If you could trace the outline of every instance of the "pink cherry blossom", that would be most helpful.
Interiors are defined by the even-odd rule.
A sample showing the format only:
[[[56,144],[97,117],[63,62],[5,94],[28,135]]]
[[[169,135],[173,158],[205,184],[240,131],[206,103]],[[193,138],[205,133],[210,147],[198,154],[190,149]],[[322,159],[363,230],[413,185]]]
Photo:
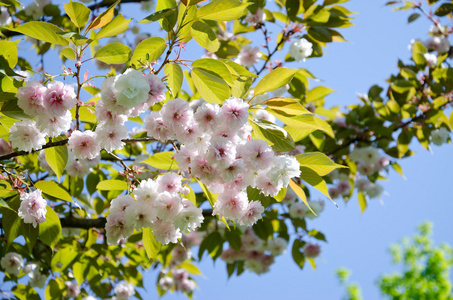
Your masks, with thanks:
[[[54,81],[56,82],[49,83],[45,92],[43,96],[43,104],[45,108],[48,113],[54,116],[62,116],[70,109],[75,106],[77,101],[73,86],[64,84],[64,83],[58,81]]]
[[[36,229],[37,224],[46,221],[46,216],[47,210],[46,208],[47,204],[46,200],[43,199],[41,190],[38,189],[30,193],[26,193],[22,194],[20,198],[21,202],[18,212],[18,216],[23,219],[24,223],[31,223]]]
[[[17,105],[24,110],[25,113],[31,116],[35,116],[35,115],[43,113],[45,110],[43,104],[43,96],[47,88],[40,83],[41,82],[35,81],[27,81],[23,87],[18,88],[16,95],[18,99]]]
[[[9,135],[9,139],[12,144],[12,147],[17,149],[21,151],[25,151],[29,152],[33,150],[39,150],[46,143],[45,134],[38,130],[35,121],[27,120],[24,121],[18,121],[11,126]]]
[[[220,111],[220,117],[223,123],[224,124],[233,129],[238,129],[242,127],[247,122],[249,114],[248,111],[249,105],[241,99],[232,97],[223,102],[222,107]]]
[[[100,149],[101,151],[100,145],[95,132],[88,130],[82,132],[78,130],[74,130],[68,140],[68,147],[73,153],[76,158],[81,158],[81,159],[85,158],[92,159],[99,155]]]

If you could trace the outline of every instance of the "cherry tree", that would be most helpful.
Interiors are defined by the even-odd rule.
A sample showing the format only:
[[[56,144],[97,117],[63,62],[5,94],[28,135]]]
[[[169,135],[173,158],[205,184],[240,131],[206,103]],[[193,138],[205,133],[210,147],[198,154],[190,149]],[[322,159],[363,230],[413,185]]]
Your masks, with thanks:
[[[452,70],[448,64],[453,52],[448,38],[453,29],[444,25],[453,12],[453,3],[430,0],[426,3],[393,0],[387,4],[402,10],[413,10],[410,23],[421,16],[429,19],[432,25],[428,39],[411,43],[412,60],[398,63],[399,72],[389,78],[387,87],[373,86],[366,95],[360,95],[361,104],[328,108],[324,98],[334,91],[322,85],[312,86],[316,76],[302,66],[307,59],[320,58],[329,43],[346,41],[341,32],[351,25],[352,13],[341,4],[348,0],[298,1],[183,0],[138,1],[134,0],[69,2],[61,5],[45,0],[37,0],[25,6],[14,0],[5,0],[1,5],[0,76],[0,157],[1,269],[11,288],[6,297],[21,299],[101,298],[128,299],[134,296],[141,299],[142,270],[160,272],[156,284],[159,295],[176,291],[192,297],[200,271],[195,264],[203,259],[223,260],[228,276],[238,276],[245,272],[264,273],[270,271],[275,257],[288,252],[301,269],[308,263],[314,268],[326,238],[322,232],[312,226],[311,220],[320,217],[325,206],[357,200],[363,213],[371,199],[378,198],[384,192],[380,183],[392,169],[402,174],[399,160],[412,156],[411,141],[415,140],[425,148],[449,142],[453,116],[447,117],[453,98]],[[131,18],[138,9],[155,11],[136,21]],[[18,48],[31,46],[37,54],[24,58]],[[44,64],[44,58],[51,58],[53,65],[65,64],[61,71]],[[310,195],[314,189],[326,197],[316,200]]]

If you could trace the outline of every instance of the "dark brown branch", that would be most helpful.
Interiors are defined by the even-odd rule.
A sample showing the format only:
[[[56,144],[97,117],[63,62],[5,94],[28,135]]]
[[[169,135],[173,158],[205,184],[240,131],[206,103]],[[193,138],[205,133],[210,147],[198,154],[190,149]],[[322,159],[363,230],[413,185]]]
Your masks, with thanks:
[[[77,228],[81,229],[100,228],[104,228],[106,223],[106,218],[103,217],[95,219],[84,219],[71,217],[67,217],[65,218],[60,218],[60,222],[62,227],[67,228]],[[204,209],[202,213],[204,217],[211,216],[212,216],[212,209]],[[0,228],[3,228],[3,225],[1,217],[0,220]]]
[[[366,141],[361,137],[357,137],[349,139],[330,152],[324,153],[329,156],[335,154],[339,151],[350,146],[350,145],[360,141]],[[410,125],[411,124],[415,122],[423,120],[429,116],[428,114],[424,113],[422,113],[422,114],[412,118],[409,120],[405,122],[400,124],[392,129],[392,132],[396,132],[398,130]],[[444,104],[440,106],[440,107],[453,103],[453,100],[449,100]]]
[[[60,146],[67,144],[68,140],[68,139],[58,141],[54,142],[50,142],[44,145],[43,146],[42,148],[38,150],[34,150],[30,152],[24,151],[18,151],[3,155],[0,155],[0,161],[4,160],[8,160],[18,156],[26,155],[32,153],[37,152],[41,150],[53,147]],[[128,139],[122,139],[122,141],[126,143],[135,142],[147,142],[156,141],[156,139],[152,138],[130,138]]]

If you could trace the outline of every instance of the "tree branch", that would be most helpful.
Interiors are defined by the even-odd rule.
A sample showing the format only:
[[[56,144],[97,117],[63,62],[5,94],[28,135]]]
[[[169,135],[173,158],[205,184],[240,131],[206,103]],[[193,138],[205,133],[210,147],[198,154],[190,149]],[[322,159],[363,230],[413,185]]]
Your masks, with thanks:
[[[0,155],[0,161],[4,160],[8,160],[15,157],[25,155],[32,153],[41,151],[41,150],[53,147],[60,146],[67,144],[68,140],[68,139],[58,141],[54,142],[50,142],[42,146],[42,148],[38,150],[34,150],[30,152],[24,151],[18,151],[3,155]],[[122,139],[122,141],[126,143],[135,142],[146,142],[157,141],[156,139],[152,138],[130,138],[128,139]]]
[[[72,217],[67,217],[65,218],[60,218],[60,222],[62,227],[67,228],[77,228],[81,229],[100,228],[105,228],[106,220],[107,219],[103,217],[95,219],[84,219]],[[204,217],[211,216],[212,216],[212,209],[204,209],[202,213]],[[3,225],[2,218],[0,218],[0,228],[4,228]]]

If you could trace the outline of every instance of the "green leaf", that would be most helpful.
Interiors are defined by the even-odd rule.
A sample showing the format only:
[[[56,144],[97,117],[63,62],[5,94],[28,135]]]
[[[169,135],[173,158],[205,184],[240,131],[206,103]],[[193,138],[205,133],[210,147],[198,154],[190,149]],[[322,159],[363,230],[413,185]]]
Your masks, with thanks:
[[[310,257],[307,257],[307,261],[308,260],[310,264],[314,271],[315,269],[316,271],[316,263],[314,259]]]
[[[408,23],[410,23],[414,21],[420,17],[421,15],[418,13],[415,13],[411,14],[408,18]]]
[[[348,1],[350,0],[324,0],[323,5],[324,6],[332,5],[334,4],[343,3]]]
[[[285,198],[287,190],[287,187],[283,187],[285,188],[282,188],[276,196],[274,196],[274,199],[278,202],[280,202]]]
[[[447,14],[451,14],[453,11],[453,4],[451,3],[444,3],[435,11],[435,15],[440,16],[446,16]]]
[[[308,203],[305,193],[301,187],[292,179],[290,179],[289,184],[290,187],[303,202],[316,217],[316,214],[311,208]]]
[[[96,189],[101,190],[114,190],[123,191],[128,189],[128,185],[126,181],[118,180],[102,180],[97,184]]]
[[[209,202],[212,208],[214,208],[215,203],[217,202],[218,194],[212,194],[206,186],[201,182],[197,180],[200,186],[203,191],[203,192],[206,197],[206,198]]]
[[[242,15],[246,7],[252,3],[242,3],[238,0],[214,0],[208,4],[200,7],[197,13],[197,18],[208,20],[225,21],[233,21],[239,19]]]
[[[105,26],[98,32],[96,34],[94,38],[94,39],[98,39],[115,36],[119,35],[123,33],[128,29],[129,29],[129,23],[132,19],[126,19],[120,14],[119,14],[110,22]]]
[[[52,147],[45,149],[45,158],[47,162],[56,175],[57,177],[58,182],[60,182],[60,178],[63,173],[67,163],[68,159],[68,152],[67,145],[63,145],[63,146]]]
[[[250,120],[252,125],[253,131],[252,133],[256,139],[257,138],[267,141],[272,147],[276,151],[283,152],[292,150],[295,148],[295,144],[290,135],[281,127],[275,124],[265,120]]]
[[[232,230],[230,231],[225,231],[224,234],[225,239],[226,239],[231,247],[236,250],[239,251],[241,250],[242,242],[241,237],[242,235],[239,230]]]
[[[220,46],[220,42],[218,41],[217,36],[214,32],[210,27],[210,26],[203,22],[197,21],[192,24],[190,31],[192,36],[198,44],[210,52],[214,53],[218,50]]]
[[[63,290],[55,279],[51,279],[48,283],[46,288],[45,289],[45,294],[44,292],[45,298],[46,299],[56,299],[61,298],[64,292],[64,288]]]
[[[58,251],[52,258],[51,264],[52,270],[52,271],[56,271],[61,272],[65,270],[71,265],[71,263],[75,261],[78,256],[79,255],[77,250],[72,246],[68,246],[66,247],[58,250]]]
[[[93,20],[87,28],[86,31],[87,32],[92,29],[97,29],[101,28],[111,21],[113,17],[114,13],[114,8],[119,4],[121,0],[118,0],[110,6],[107,10],[102,13],[94,20]]]
[[[315,229],[311,230],[307,232],[309,236],[316,238],[316,239],[321,240],[325,242],[327,242],[324,234],[321,232]]]
[[[310,169],[305,167],[301,167],[301,173],[300,178],[309,184],[322,193],[327,197],[338,207],[338,205],[331,199],[326,183],[322,177],[320,176],[314,171]]]
[[[412,58],[413,60],[419,68],[424,68],[426,65],[426,59],[424,56],[424,54],[428,53],[426,48],[423,44],[419,42],[415,42],[412,47]]]
[[[333,92],[335,91],[327,87],[322,86],[318,86],[309,91],[306,96],[306,102],[308,103],[324,99],[324,97],[328,95]]]
[[[12,292],[18,299],[23,300],[41,300],[40,296],[38,294],[33,288],[33,287],[22,284],[18,284],[11,289]]]
[[[450,115],[449,122],[450,128],[452,128],[453,130],[453,110]]]
[[[47,206],[46,221],[39,224],[39,239],[44,243],[52,248],[57,244],[60,238],[61,232],[61,225],[60,220],[58,216],[51,207]]]
[[[179,265],[179,268],[181,268],[185,270],[189,273],[193,275],[203,275],[201,271],[194,265],[186,261]]]
[[[256,78],[259,76],[255,74],[247,70],[247,69],[235,62],[230,60],[220,60],[229,67],[230,67],[236,72],[238,76],[243,76],[253,78],[251,77]]]
[[[33,227],[33,224],[25,224],[23,220],[21,220],[20,225],[22,233],[23,237],[24,235],[25,242],[27,245],[28,251],[32,252],[38,238],[39,228],[37,227]]]
[[[71,48],[67,47],[68,48],[64,48],[60,53],[62,56],[68,59],[76,61],[75,60],[76,58],[75,55],[74,51]]]
[[[161,10],[155,12],[138,22],[139,23],[149,23],[157,21],[163,18],[168,16],[173,13],[176,12],[177,8],[175,7],[171,8],[168,8]]]
[[[18,27],[14,28],[8,28],[8,30],[18,32],[30,37],[46,42],[53,44],[57,44],[66,46],[70,43],[66,39],[61,36],[65,32],[56,26],[50,23],[38,21],[30,21]]]
[[[254,96],[262,95],[267,92],[273,91],[289,83],[293,77],[299,70],[295,69],[277,68],[264,76],[257,84],[254,90]]]
[[[359,192],[358,195],[358,200],[361,212],[362,213],[364,212],[367,206],[367,202],[365,194],[361,192]]]
[[[306,153],[302,153],[295,156],[298,161],[302,167],[306,167],[311,169],[321,176],[325,176],[334,170],[340,168],[347,168],[347,167],[334,163],[331,159],[324,154],[319,152],[308,152]]]
[[[293,117],[286,117],[282,115],[272,113],[275,117],[290,127],[295,128],[299,130],[320,130],[328,135],[334,139],[334,133],[330,125],[325,121],[310,114],[301,115]]]
[[[8,202],[11,209],[7,209],[1,208],[0,210],[2,213],[3,229],[5,234],[6,242],[6,249],[8,249],[11,244],[21,233],[21,220],[18,215],[16,211],[20,208],[20,200],[19,196],[16,196]]]
[[[192,63],[192,67],[200,69],[203,69],[208,71],[214,73],[225,81],[229,86],[233,86],[234,85],[232,76],[230,71],[226,65],[221,61],[216,59],[207,58],[204,58],[196,60]]]
[[[64,9],[67,14],[71,20],[76,26],[77,28],[81,28],[85,26],[89,19],[89,16],[91,12],[92,11],[83,4],[78,2],[74,2],[70,0],[68,4],[64,4]]]
[[[71,197],[69,193],[57,184],[56,182],[52,181],[39,181],[35,183],[35,187],[38,189],[42,190],[43,193],[50,196],[66,201],[71,202],[73,202]]]
[[[292,250],[292,255],[293,259],[298,266],[302,269],[303,269],[305,262],[305,257],[303,253],[302,253],[300,249],[305,245],[305,242],[301,241],[302,240],[295,239],[293,243]]]
[[[159,169],[166,170],[176,170],[180,169],[173,157],[175,153],[173,152],[159,152],[154,154],[147,159],[143,161],[141,161],[141,163],[145,163]]]
[[[177,22],[178,17],[178,13],[177,4],[175,0],[158,0],[157,3],[156,7],[156,11],[161,11],[167,9],[175,9],[170,12],[170,13],[159,19],[159,22],[164,30],[168,32],[172,31],[175,26]]]
[[[324,43],[332,42],[332,35],[330,31],[327,28],[323,27],[315,26],[313,26],[309,28],[307,32],[310,38],[315,39],[313,40],[318,41]]]
[[[156,60],[162,55],[165,50],[167,46],[165,40],[159,37],[153,37],[146,39],[139,43],[135,49],[131,58],[130,63],[132,64],[136,64],[140,61],[144,63],[144,62],[149,61],[147,62],[152,62]]]
[[[300,115],[305,114],[312,114],[307,109],[300,104],[298,100],[289,98],[279,97],[275,97],[269,99],[263,102],[267,105],[265,109],[272,114],[277,117],[276,115],[280,115],[286,117],[291,117]]]
[[[178,94],[182,86],[183,80],[183,71],[181,67],[178,64],[174,63],[167,63],[164,68],[164,74],[166,75],[167,79],[167,85],[169,86],[174,98]]]
[[[222,252],[223,240],[219,232],[217,231],[210,233],[201,243],[199,248],[198,257],[200,261],[204,253],[207,250],[209,254],[214,260],[218,257],[219,257]]]
[[[3,56],[8,63],[10,68],[14,68],[16,65],[18,61],[17,48],[17,44],[18,44],[20,40],[14,41],[10,41],[2,40],[4,41],[0,41],[0,55]]]
[[[227,83],[221,78],[213,73],[210,72],[203,69],[198,69],[196,68],[191,71],[191,75],[193,83],[204,100],[210,103],[215,103],[220,104],[228,98],[230,97],[230,89]]]
[[[94,58],[95,58],[105,63],[110,64],[120,64],[124,63],[129,60],[131,49],[127,46],[120,43],[111,43],[101,48],[95,53]]]
[[[1,109],[1,113],[11,118],[16,119],[28,119],[31,117],[24,113],[24,112],[17,104],[17,99],[13,99],[6,102],[2,105]]]
[[[152,261],[156,260],[158,254],[162,246],[160,242],[156,240],[152,233],[151,228],[148,227],[143,229],[143,245],[145,249],[147,255]]]

